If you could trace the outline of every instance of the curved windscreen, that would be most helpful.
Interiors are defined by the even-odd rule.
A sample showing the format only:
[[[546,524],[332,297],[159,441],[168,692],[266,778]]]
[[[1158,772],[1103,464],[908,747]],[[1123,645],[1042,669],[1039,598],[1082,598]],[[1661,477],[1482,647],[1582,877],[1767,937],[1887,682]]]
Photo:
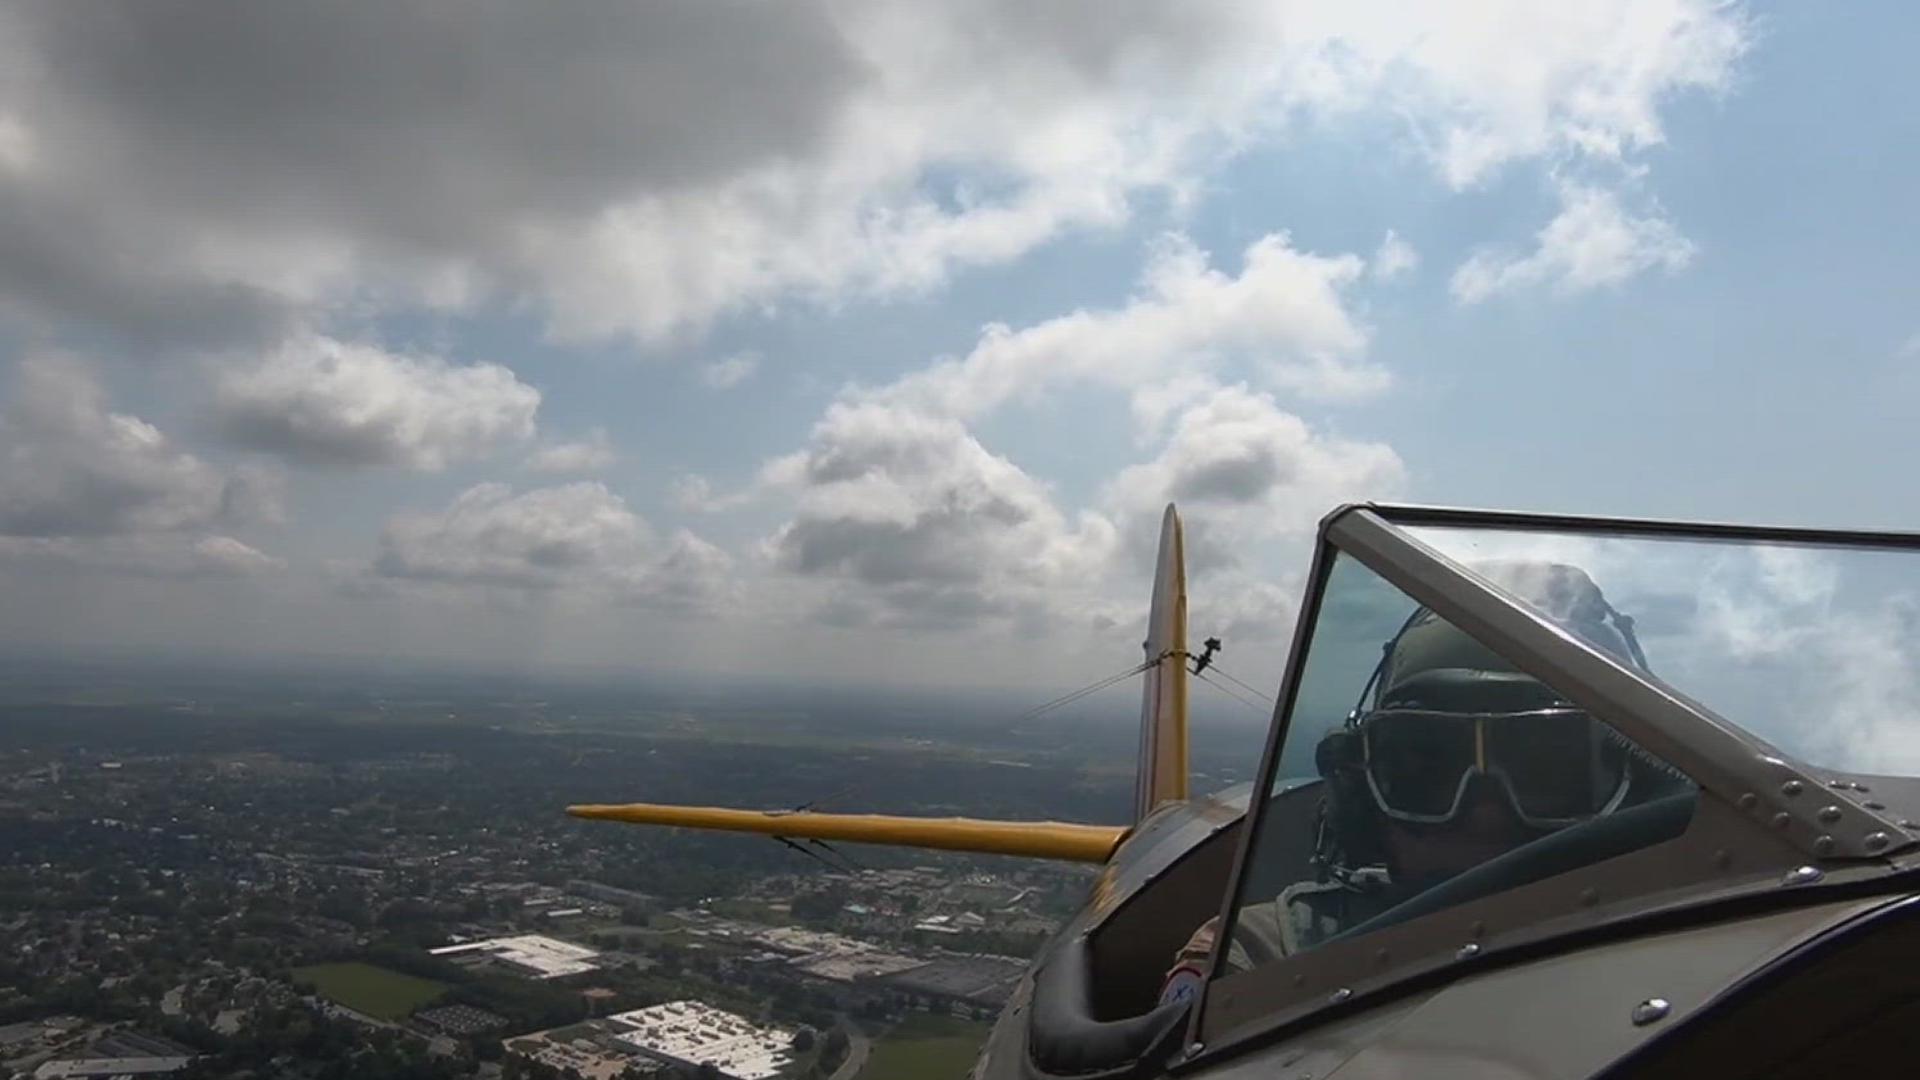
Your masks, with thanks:
[[[1920,775],[1920,552],[1863,547],[1688,539],[1576,532],[1425,526],[1407,528],[1409,534],[1470,569],[1517,562],[1577,567],[1598,587],[1605,603],[1631,635],[1655,678],[1800,760],[1855,773]],[[1508,588],[1518,599],[1544,610],[1526,590]]]
[[[1339,554],[1330,569],[1286,723],[1285,734],[1228,932],[1225,974],[1246,969],[1616,856],[1679,835],[1692,812],[1694,784],[1546,683],[1533,677],[1347,555]],[[1632,627],[1610,611],[1590,577],[1563,563],[1516,561],[1479,566],[1537,604],[1557,624],[1638,667],[1640,655]]]

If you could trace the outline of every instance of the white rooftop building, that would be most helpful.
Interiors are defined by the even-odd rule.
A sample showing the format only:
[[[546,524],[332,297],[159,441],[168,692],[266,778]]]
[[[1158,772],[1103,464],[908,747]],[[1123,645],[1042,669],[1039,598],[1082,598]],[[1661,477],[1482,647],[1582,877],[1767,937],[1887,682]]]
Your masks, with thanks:
[[[525,968],[537,978],[548,979],[595,970],[597,965],[594,961],[600,954],[593,949],[541,935],[523,935],[477,941],[428,950],[435,956],[457,957],[462,954],[481,953],[503,962]]]
[[[765,1080],[776,1075],[791,1062],[790,1051],[794,1033],[783,1029],[759,1026],[735,1014],[691,1000],[680,1000],[613,1015],[606,1019],[630,1029],[614,1037],[656,1057],[697,1066],[709,1065],[735,1080]]]

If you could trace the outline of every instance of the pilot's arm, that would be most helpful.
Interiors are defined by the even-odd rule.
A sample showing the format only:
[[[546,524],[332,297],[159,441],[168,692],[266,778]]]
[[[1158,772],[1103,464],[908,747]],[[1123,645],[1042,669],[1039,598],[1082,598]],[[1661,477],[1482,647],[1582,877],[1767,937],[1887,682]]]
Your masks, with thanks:
[[[1225,963],[1229,972],[1246,970],[1281,959],[1315,943],[1337,930],[1313,899],[1340,886],[1303,881],[1287,888],[1273,901],[1245,905],[1236,913]],[[1200,925],[1179,952],[1163,981],[1160,1003],[1192,997],[1209,972],[1218,936],[1220,919],[1216,915]]]

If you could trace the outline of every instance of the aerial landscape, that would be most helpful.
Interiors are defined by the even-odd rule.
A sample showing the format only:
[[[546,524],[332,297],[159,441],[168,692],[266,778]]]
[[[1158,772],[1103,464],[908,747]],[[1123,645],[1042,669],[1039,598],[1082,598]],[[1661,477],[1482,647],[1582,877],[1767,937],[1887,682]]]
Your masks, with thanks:
[[[596,830],[559,812],[572,799],[633,794],[695,802],[723,786],[768,809],[829,799],[904,813],[1118,819],[1131,783],[1131,733],[1084,712],[1015,727],[1019,705],[989,696],[939,702],[952,722],[930,733],[918,721],[929,702],[898,694],[825,689],[776,697],[654,688],[631,682],[535,684],[438,672],[355,685],[333,671],[116,668],[109,682],[98,670],[43,662],[7,669],[0,691],[0,840],[10,857],[0,876],[0,929],[11,946],[0,962],[0,1054],[25,1073],[78,1047],[129,1044],[103,1057],[195,1057],[197,1075],[470,1076],[642,1075],[657,1060],[617,1041],[640,1026],[614,1018],[677,1001],[728,1012],[778,1043],[780,1075],[887,1077],[965,1071],[1027,958],[1085,895],[1092,869],[1002,858],[859,848],[802,854],[761,839]],[[1242,769],[1259,729],[1223,716],[1223,735],[1201,743],[1197,759],[1223,783]]]
[[[0,3],[0,1080],[456,1078],[483,1080],[1055,1080],[1910,1076],[1920,984],[1920,506],[1912,480],[1920,420],[1918,6],[1738,0],[1056,0],[380,0],[6,0]]]

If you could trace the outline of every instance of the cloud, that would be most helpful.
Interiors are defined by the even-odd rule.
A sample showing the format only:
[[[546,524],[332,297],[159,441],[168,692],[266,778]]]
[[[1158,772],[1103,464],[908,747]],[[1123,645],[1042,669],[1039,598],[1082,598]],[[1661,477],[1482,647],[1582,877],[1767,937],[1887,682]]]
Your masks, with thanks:
[[[736,354],[704,366],[701,370],[701,380],[710,389],[721,390],[730,389],[744,383],[758,371],[760,355],[750,351]]]
[[[206,572],[227,576],[247,576],[285,568],[285,560],[265,554],[244,542],[225,536],[209,536],[196,541],[192,547],[194,562]]]
[[[1395,279],[1417,268],[1420,259],[1416,250],[1393,230],[1389,230],[1369,264],[1369,273],[1377,280],[1386,281]]]
[[[18,367],[0,423],[0,535],[33,538],[76,538],[195,532],[272,519],[278,515],[278,485],[269,473],[217,468],[176,447],[155,426],[135,416],[109,411],[100,385],[83,364],[69,356],[43,354],[26,358]]]
[[[966,357],[936,363],[873,393],[873,397],[940,414],[973,417],[1062,383],[1091,382],[1128,387],[1181,370],[1202,371],[1234,358],[1252,362],[1271,381],[1300,393],[1320,397],[1354,397],[1376,392],[1387,384],[1386,372],[1363,361],[1367,334],[1344,306],[1341,291],[1359,278],[1365,263],[1353,255],[1321,256],[1294,250],[1285,234],[1271,234],[1247,247],[1238,277],[1210,267],[1206,254],[1181,237],[1168,238],[1146,268],[1140,291],[1123,307],[1099,311],[1081,310],[1017,330],[1001,325],[988,326]]]
[[[1454,299],[1463,304],[1477,303],[1496,295],[1547,285],[1562,296],[1617,285],[1638,274],[1657,268],[1672,273],[1688,265],[1696,248],[1658,214],[1634,218],[1623,209],[1616,194],[1594,187],[1562,184],[1560,213],[1537,234],[1535,251],[1523,256],[1493,248],[1477,252],[1455,270],[1450,286]]]
[[[767,464],[759,488],[791,499],[794,514],[766,543],[776,569],[826,585],[813,615],[833,625],[884,625],[977,632],[998,626],[1092,630],[1130,621],[1152,559],[1161,508],[1175,500],[1187,511],[1189,563],[1215,626],[1274,639],[1287,631],[1288,587],[1263,577],[1274,540],[1304,541],[1324,511],[1341,500],[1397,495],[1405,470],[1391,448],[1318,434],[1263,392],[1208,384],[1158,396],[1171,403],[1148,433],[1160,446],[1151,460],[1123,469],[1108,482],[1096,506],[1073,514],[1063,510],[1045,484],[983,445],[962,421],[894,402],[854,398],[831,405],[801,450]]]
[[[603,470],[619,459],[604,429],[596,427],[590,430],[586,438],[574,441],[549,444],[538,449],[525,461],[525,468],[531,471],[547,473],[585,473]]]
[[[527,592],[567,590],[594,601],[622,601],[690,608],[713,603],[729,593],[730,556],[685,530],[661,544],[649,524],[600,482],[583,481],[517,492],[502,483],[482,483],[459,493],[443,511],[401,513],[390,519],[382,533],[371,575],[388,581],[455,588]]]
[[[1128,579],[1150,564],[1160,511],[1170,499],[1197,505],[1206,522],[1191,533],[1190,554],[1201,571],[1237,564],[1248,543],[1307,528],[1339,498],[1393,493],[1402,481],[1402,466],[1389,447],[1327,438],[1279,407],[1269,392],[1220,385],[1208,372],[1232,362],[1255,370],[1274,387],[1313,396],[1350,396],[1378,390],[1386,375],[1365,361],[1366,332],[1348,313],[1340,293],[1365,271],[1361,258],[1298,253],[1283,235],[1270,235],[1247,248],[1237,277],[1220,272],[1183,237],[1164,240],[1150,260],[1137,295],[1119,308],[1071,313],[1024,328],[989,326],[968,355],[937,362],[880,387],[849,387],[814,426],[804,449],[769,462],[749,490],[718,500],[704,480],[689,480],[680,492],[684,504],[708,508],[745,499],[785,498],[794,513],[766,545],[776,567],[800,578],[836,583],[815,614],[838,625],[865,623],[956,629],[1003,625],[1110,625],[1132,609]],[[1129,389],[1142,444],[1161,448],[1154,459],[1121,471],[1107,486],[1099,505],[1070,515],[1042,482],[982,444],[967,424],[1007,405],[1057,388],[1090,384]]]
[[[1392,498],[1405,486],[1405,466],[1386,444],[1348,440],[1317,433],[1300,418],[1281,409],[1271,395],[1238,386],[1213,386],[1193,395],[1172,414],[1170,433],[1154,459],[1124,468],[1107,483],[1104,500],[1135,550],[1144,553],[1156,542],[1159,513],[1169,501],[1181,504],[1189,519],[1188,554],[1196,574],[1248,564],[1247,553],[1269,547],[1276,537],[1308,535],[1325,512],[1343,501]]]
[[[0,416],[0,562],[160,577],[247,576],[282,568],[285,563],[225,534],[226,530],[279,520],[280,477],[257,469],[220,469],[175,446],[157,427],[135,416],[110,411],[100,384],[86,365],[72,356],[45,353],[26,357],[15,370]]]
[[[258,365],[226,372],[217,382],[216,403],[225,428],[235,441],[300,463],[337,466],[388,465],[435,472],[455,462],[482,457],[501,443],[530,438],[541,394],[498,364],[454,365],[441,358],[399,356],[369,345],[348,343],[324,337],[304,337],[288,342]]]
[[[704,476],[697,474],[685,474],[675,478],[670,485],[669,496],[672,503],[679,510],[694,513],[717,513],[748,504],[765,492],[758,483],[728,494],[715,493],[711,482]]]
[[[102,537],[0,537],[0,567],[20,566],[47,571],[170,579],[254,578],[285,570],[288,563],[229,536],[215,535],[194,538],[175,534],[134,534]]]
[[[1070,520],[1055,507],[1043,485],[1007,460],[987,451],[959,421],[875,402],[833,404],[815,426],[804,450],[768,463],[763,483],[792,497],[796,514],[770,538],[767,545],[780,569],[833,582],[834,608],[844,620],[942,628],[969,627],[984,619],[1039,618],[1052,609],[1070,608],[1098,579],[1114,549],[1114,530],[1096,514]]]
[[[692,1],[534,11],[510,4],[404,0],[372,6],[45,4],[8,7],[0,21],[0,307],[34,323],[185,344],[272,340],[340,311],[446,310],[524,301],[558,337],[668,341],[734,311],[932,289],[958,268],[1005,263],[1070,230],[1119,226],[1145,193],[1186,199],[1222,159],[1253,143],[1286,139],[1302,120],[1364,113],[1417,146],[1447,185],[1473,186],[1517,160],[1619,162],[1664,138],[1658,110],[1674,94],[1721,91],[1752,35],[1741,8],[1708,0],[1530,4],[1517,0],[1410,10],[1389,4],[1122,3],[944,5],[906,0],[784,4],[769,12]]]

